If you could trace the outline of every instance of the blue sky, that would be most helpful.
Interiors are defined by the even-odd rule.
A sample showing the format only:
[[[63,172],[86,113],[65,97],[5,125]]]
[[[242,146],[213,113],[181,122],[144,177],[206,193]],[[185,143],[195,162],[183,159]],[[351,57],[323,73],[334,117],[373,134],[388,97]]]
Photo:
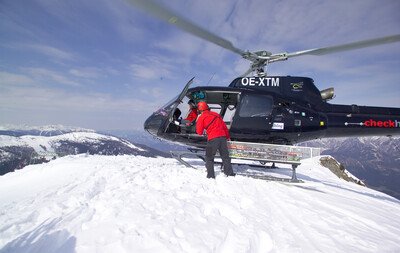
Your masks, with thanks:
[[[250,65],[237,55],[181,31],[147,14],[124,0],[32,0],[28,1],[0,0],[0,124],[28,124],[33,125],[60,124],[90,128],[100,130],[142,128],[144,120],[154,111],[177,94],[191,77],[196,76],[195,85],[206,85],[213,76],[210,85],[227,86],[233,78],[245,72]],[[231,41],[236,47],[249,51],[266,50],[277,53],[286,51],[290,52],[345,43],[400,33],[400,0],[339,0],[335,1],[309,0],[292,1],[242,0],[237,1],[193,0],[170,0],[160,2],[205,28]],[[312,77],[320,89],[335,87],[336,97],[331,103],[400,107],[400,42],[386,45],[322,56],[302,56],[269,65],[269,75],[295,75]]]

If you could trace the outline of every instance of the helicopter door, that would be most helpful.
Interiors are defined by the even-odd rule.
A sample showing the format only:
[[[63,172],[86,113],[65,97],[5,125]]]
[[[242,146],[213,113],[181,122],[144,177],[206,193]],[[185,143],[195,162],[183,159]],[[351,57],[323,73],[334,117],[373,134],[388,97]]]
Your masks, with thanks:
[[[265,134],[269,133],[271,126],[271,115],[273,107],[273,99],[270,95],[265,95],[246,93],[241,93],[239,106],[233,119],[231,127],[229,131],[239,137],[241,135],[251,136],[255,138],[259,138],[256,136],[265,136]]]
[[[175,123],[173,122],[177,119],[173,116],[177,115],[177,109],[180,110],[177,108],[180,103],[181,103],[187,92],[190,86],[193,82],[195,77],[194,77],[188,81],[181,93],[177,96],[176,100],[170,102],[172,103],[169,104],[172,104],[171,108],[172,108],[170,112],[169,111],[168,119],[164,126],[164,131],[162,132],[168,132],[166,131],[171,130],[170,128],[176,127]]]

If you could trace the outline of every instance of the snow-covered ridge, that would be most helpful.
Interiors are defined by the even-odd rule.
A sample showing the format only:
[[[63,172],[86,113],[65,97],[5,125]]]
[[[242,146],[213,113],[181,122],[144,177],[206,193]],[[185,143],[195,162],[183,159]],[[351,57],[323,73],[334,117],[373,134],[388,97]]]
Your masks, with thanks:
[[[37,153],[54,152],[54,145],[58,145],[62,141],[68,141],[79,142],[83,143],[86,142],[90,142],[94,144],[99,142],[108,140],[111,141],[121,141],[129,147],[141,151],[145,151],[145,150],[136,146],[129,142],[112,136],[108,136],[92,132],[74,132],[60,135],[47,137],[45,136],[36,136],[26,135],[19,137],[0,135],[0,147],[9,146],[29,146],[34,148]]]
[[[0,135],[19,136],[29,135],[40,136],[54,136],[74,132],[95,132],[94,130],[76,127],[71,127],[60,125],[35,126],[23,125],[4,125],[0,127]]]
[[[19,130],[26,131],[36,130],[45,132],[54,131],[61,131],[66,132],[64,131],[73,132],[95,132],[94,130],[77,127],[68,126],[60,125],[50,125],[40,126],[22,125],[18,125],[6,124],[4,125],[0,125],[0,130],[7,131],[15,131]]]
[[[24,168],[26,165],[47,162],[62,156],[79,154],[84,153],[90,154],[111,155],[140,155],[144,156],[155,157],[163,154],[154,150],[141,148],[125,140],[110,136],[89,132],[75,132],[53,136],[40,136],[24,135],[19,137],[4,135],[0,135],[0,176],[6,173]]]
[[[383,193],[339,179],[327,169],[321,166],[318,158],[306,159],[298,169],[298,178],[306,182],[299,184],[287,184],[254,179],[241,176],[225,177],[217,172],[217,180],[205,179],[204,163],[199,165],[197,170],[186,168],[173,159],[136,156],[101,156],[79,155],[61,158],[45,164],[29,166],[23,170],[0,176],[0,252],[178,252],[382,252],[396,252],[400,247],[400,202]]]

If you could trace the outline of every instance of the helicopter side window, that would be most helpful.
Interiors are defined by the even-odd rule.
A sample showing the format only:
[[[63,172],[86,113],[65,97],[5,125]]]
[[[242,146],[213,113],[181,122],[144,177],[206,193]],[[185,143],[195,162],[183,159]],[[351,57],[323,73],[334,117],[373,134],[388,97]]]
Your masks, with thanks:
[[[221,105],[219,104],[215,104],[209,103],[208,105],[210,109],[211,110],[219,114],[220,114],[221,110]]]
[[[242,96],[239,112],[239,116],[242,117],[264,117],[270,115],[272,110],[273,104],[272,98],[269,96],[260,95],[252,94],[246,94]]]
[[[228,129],[230,129],[232,122],[233,116],[235,115],[236,111],[236,106],[234,105],[228,105],[226,108],[225,112],[223,116],[223,119]]]

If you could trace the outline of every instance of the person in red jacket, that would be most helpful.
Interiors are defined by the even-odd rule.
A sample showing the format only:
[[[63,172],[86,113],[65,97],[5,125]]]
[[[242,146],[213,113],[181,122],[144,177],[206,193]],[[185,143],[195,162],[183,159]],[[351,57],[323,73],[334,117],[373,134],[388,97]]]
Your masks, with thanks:
[[[227,140],[230,140],[230,136],[229,131],[226,125],[221,116],[217,113],[210,111],[207,103],[202,101],[198,103],[197,109],[200,111],[201,115],[197,120],[196,127],[196,134],[203,135],[204,131],[206,131],[207,137],[206,156],[206,160],[207,178],[215,178],[214,165],[214,161],[215,155],[218,149],[223,162],[223,171],[225,175],[230,176],[236,176],[232,169],[231,162],[227,146]]]
[[[189,108],[190,106],[189,112],[187,116],[184,120],[186,120],[186,125],[188,126],[193,125],[197,118],[198,114],[196,106],[193,100],[189,100],[188,102]]]

